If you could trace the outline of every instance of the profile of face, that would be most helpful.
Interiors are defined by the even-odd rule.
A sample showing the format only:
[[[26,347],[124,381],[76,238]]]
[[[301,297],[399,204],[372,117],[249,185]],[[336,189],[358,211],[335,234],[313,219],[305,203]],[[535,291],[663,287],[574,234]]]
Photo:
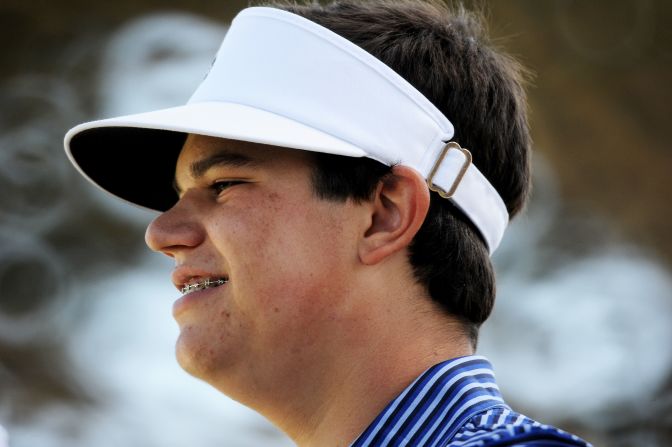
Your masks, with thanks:
[[[175,259],[173,281],[178,290],[189,284],[227,281],[222,285],[205,288],[194,287],[174,303],[173,313],[181,331],[175,351],[180,365],[191,374],[205,380],[234,398],[247,399],[239,393],[253,392],[256,384],[261,387],[273,377],[278,381],[297,380],[296,371],[329,355],[335,339],[331,334],[348,330],[348,322],[362,315],[349,298],[351,283],[356,274],[358,233],[365,224],[360,204],[319,199],[313,192],[311,154],[301,151],[190,134],[178,158],[175,177],[180,199],[174,207],[157,217],[147,228],[146,241],[150,248]]]

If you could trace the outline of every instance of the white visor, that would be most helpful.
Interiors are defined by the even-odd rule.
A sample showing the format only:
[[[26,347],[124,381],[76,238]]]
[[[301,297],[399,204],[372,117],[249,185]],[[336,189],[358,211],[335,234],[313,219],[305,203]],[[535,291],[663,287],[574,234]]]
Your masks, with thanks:
[[[369,157],[387,165],[400,164],[414,168],[427,180],[433,190],[439,190],[464,213],[481,233],[491,253],[498,246],[508,222],[508,212],[499,194],[471,162],[470,155],[455,144],[447,145],[454,133],[452,124],[431,102],[392,69],[361,48],[320,25],[294,14],[274,8],[254,7],[243,10],[233,21],[207,77],[184,106],[81,124],[70,130],[65,137],[65,148],[70,159],[84,176],[103,189],[134,204],[161,211],[170,208],[177,200],[172,185],[176,159],[186,134],[197,134],[351,157]]]

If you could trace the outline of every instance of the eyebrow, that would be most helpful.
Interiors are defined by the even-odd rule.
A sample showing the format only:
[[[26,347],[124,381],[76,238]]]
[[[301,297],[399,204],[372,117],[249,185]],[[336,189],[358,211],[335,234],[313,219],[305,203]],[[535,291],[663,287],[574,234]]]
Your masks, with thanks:
[[[255,166],[261,164],[259,160],[250,157],[250,156],[235,152],[226,151],[222,151],[202,159],[196,161],[192,163],[189,169],[191,175],[194,179],[198,179],[207,173],[207,171],[214,167],[232,167]],[[179,196],[181,189],[178,184],[176,177],[173,180],[173,187]]]

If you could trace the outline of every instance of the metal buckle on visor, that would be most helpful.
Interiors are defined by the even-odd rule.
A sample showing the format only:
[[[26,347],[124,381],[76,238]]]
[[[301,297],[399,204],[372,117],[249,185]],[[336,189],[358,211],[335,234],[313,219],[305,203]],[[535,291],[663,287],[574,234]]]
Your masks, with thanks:
[[[466,148],[462,148],[457,142],[448,142],[437,159],[428,177],[427,182],[429,189],[438,193],[443,198],[449,199],[453,196],[472,161],[472,155]],[[448,191],[446,191],[441,187],[434,185],[433,180],[435,175],[446,156],[451,149],[458,150],[464,154],[466,159],[460,170]]]

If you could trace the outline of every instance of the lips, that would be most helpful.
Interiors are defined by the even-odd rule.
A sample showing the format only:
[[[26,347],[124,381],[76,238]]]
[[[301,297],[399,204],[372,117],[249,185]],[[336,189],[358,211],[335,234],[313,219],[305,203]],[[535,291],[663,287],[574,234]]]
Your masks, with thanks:
[[[177,289],[181,292],[181,296],[173,303],[173,315],[176,319],[181,318],[182,314],[197,303],[219,295],[216,291],[210,290],[227,284],[230,280],[228,274],[219,269],[215,270],[207,270],[184,264],[177,267],[173,272],[172,277],[172,281]]]

